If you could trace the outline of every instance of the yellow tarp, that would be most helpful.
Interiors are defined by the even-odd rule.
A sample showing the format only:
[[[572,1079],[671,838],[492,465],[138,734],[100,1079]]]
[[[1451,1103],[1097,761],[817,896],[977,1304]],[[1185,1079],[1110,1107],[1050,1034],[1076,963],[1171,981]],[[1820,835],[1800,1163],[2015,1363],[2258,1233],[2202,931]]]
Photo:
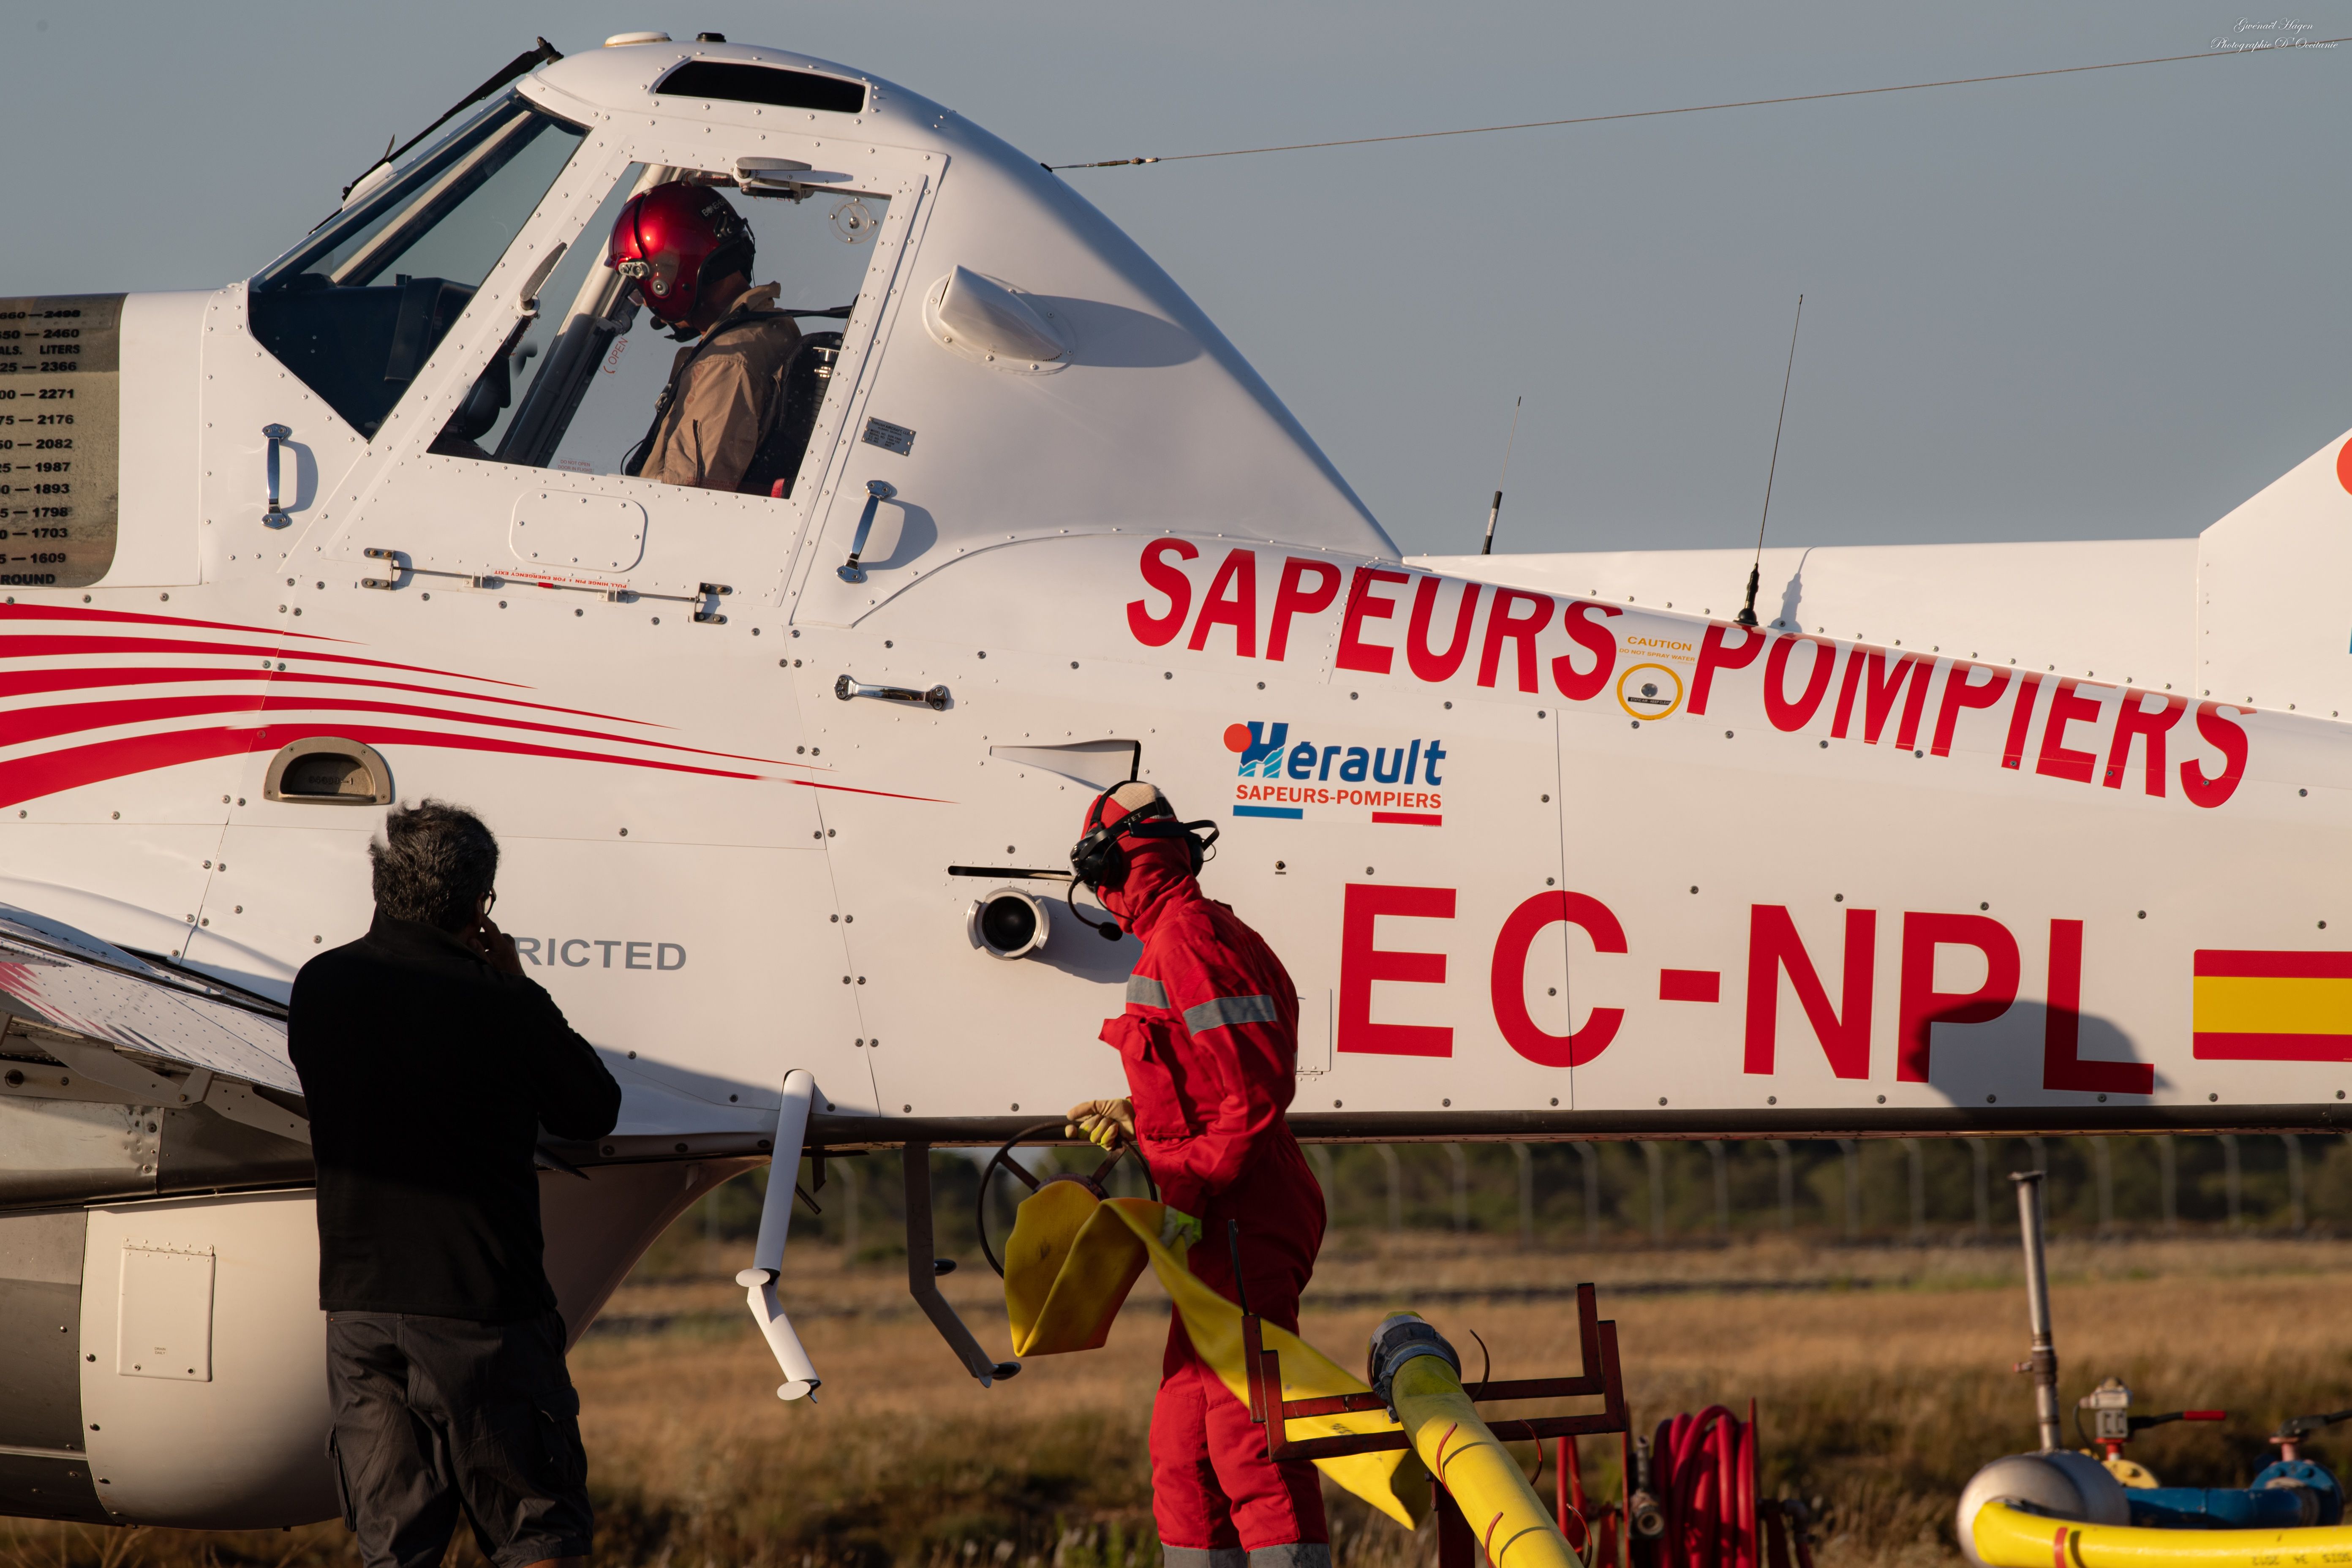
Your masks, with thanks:
[[[1240,1310],[1201,1281],[1187,1268],[1181,1252],[1160,1243],[1164,1205],[1138,1198],[1097,1199],[1077,1182],[1049,1182],[1021,1204],[1006,1250],[1005,1288],[1014,1354],[1024,1359],[1101,1347],[1120,1305],[1147,1264],[1174,1301],[1198,1356],[1215,1371],[1236,1399],[1248,1403]],[[1427,1473],[1411,1451],[1399,1450],[1316,1461],[1327,1477],[1410,1530],[1430,1505]],[[1279,1352],[1284,1398],[1293,1401],[1368,1392],[1368,1386],[1291,1333],[1262,1320],[1264,1347]],[[1292,1439],[1399,1430],[1384,1413],[1376,1410],[1294,1420],[1288,1425]]]

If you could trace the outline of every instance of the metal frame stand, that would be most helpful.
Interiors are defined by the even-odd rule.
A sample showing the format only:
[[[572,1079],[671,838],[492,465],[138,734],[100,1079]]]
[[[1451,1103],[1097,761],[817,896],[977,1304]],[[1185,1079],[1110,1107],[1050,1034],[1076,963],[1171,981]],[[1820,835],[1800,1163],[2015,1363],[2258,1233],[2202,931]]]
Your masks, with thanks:
[[[1432,1481],[1433,1507],[1436,1518],[1439,1568],[1475,1568],[1477,1558],[1476,1541],[1467,1521],[1447,1489],[1433,1478]]]
[[[1604,1408],[1598,1414],[1488,1421],[1488,1428],[1501,1440],[1532,1440],[1630,1432],[1614,1322],[1598,1319],[1596,1288],[1588,1282],[1578,1286],[1577,1303],[1581,1368],[1579,1376],[1465,1382],[1463,1393],[1475,1403],[1600,1395]],[[1242,1324],[1251,1420],[1262,1427],[1269,1460],[1314,1459],[1409,1448],[1409,1439],[1402,1430],[1293,1440],[1287,1436],[1288,1422],[1297,1418],[1385,1409],[1378,1395],[1369,1393],[1291,1401],[1283,1397],[1278,1352],[1264,1347],[1261,1318],[1244,1302]],[[1432,1478],[1441,1568],[1474,1568],[1478,1550],[1472,1531],[1440,1479]]]

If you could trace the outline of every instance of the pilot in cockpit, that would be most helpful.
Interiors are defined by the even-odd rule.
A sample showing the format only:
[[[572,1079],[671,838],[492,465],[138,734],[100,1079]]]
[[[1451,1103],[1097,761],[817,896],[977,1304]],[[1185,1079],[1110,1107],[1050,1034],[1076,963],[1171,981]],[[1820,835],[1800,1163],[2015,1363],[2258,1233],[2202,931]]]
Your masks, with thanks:
[[[751,230],[723,195],[710,187],[681,181],[660,184],[630,199],[613,228],[605,263],[633,281],[643,304],[683,342],[645,436],[624,461],[622,472],[667,483],[765,496],[788,473],[776,435],[782,423],[782,380],[802,339],[793,318],[776,310],[777,285],[751,286],[755,245]]]

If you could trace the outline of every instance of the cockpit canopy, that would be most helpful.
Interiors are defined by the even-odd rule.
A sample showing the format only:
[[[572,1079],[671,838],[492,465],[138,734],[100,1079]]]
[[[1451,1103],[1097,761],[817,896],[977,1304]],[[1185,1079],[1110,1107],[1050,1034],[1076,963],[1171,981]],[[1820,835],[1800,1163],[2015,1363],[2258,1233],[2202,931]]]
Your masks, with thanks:
[[[943,108],[893,85],[778,49],[649,37],[541,65],[524,56],[512,79],[355,184],[341,209],[247,288],[251,333],[364,447],[395,458],[561,470],[601,494],[664,513],[688,505],[681,487],[791,503],[797,529],[855,529],[824,498],[867,495],[875,479],[901,494],[851,612],[950,559],[1030,535],[1171,528],[1391,554],[1394,549],[1289,413],[1173,281],[1055,175]],[[798,323],[798,339],[760,412],[759,461],[654,487],[630,462],[688,353],[661,343],[629,280],[604,264],[611,228],[632,196],[677,181],[719,188],[747,222],[757,250],[746,284]],[[725,512],[754,527],[770,518],[759,504]]]
[[[587,132],[508,90],[401,169],[373,172],[333,218],[251,284],[249,310],[255,336],[363,437],[372,440],[581,148]],[[529,290],[550,303],[520,319],[442,428],[433,449],[442,455],[599,474],[619,471],[660,395],[667,368],[662,354],[628,352],[642,312],[627,281],[604,266],[604,238],[627,198],[667,180],[732,188],[747,206],[761,268],[782,266],[796,289],[823,288],[822,298],[783,301],[786,313],[824,322],[850,315],[869,245],[889,207],[886,195],[817,187],[793,176],[830,180],[794,160],[744,158],[724,170],[631,163],[576,239],[549,254]],[[698,93],[853,113],[865,101],[865,84],[814,73],[698,60],[670,73]],[[837,331],[807,331],[786,376],[771,444],[780,454],[764,466],[759,493],[789,494],[842,338]]]

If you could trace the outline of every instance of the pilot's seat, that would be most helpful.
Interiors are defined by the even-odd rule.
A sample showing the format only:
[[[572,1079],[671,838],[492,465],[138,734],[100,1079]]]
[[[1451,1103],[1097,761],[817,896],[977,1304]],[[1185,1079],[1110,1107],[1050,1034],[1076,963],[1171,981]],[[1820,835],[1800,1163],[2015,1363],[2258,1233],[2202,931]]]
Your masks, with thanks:
[[[810,439],[844,337],[839,331],[805,333],[782,373],[781,395],[772,405],[771,425],[740,485],[741,493],[789,497]]]

